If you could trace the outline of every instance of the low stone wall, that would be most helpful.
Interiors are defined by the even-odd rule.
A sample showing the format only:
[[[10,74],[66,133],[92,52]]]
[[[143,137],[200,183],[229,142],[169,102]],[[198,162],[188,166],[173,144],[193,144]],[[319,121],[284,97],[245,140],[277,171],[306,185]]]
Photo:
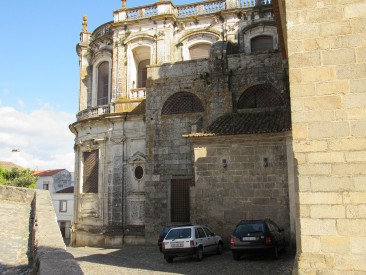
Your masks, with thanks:
[[[33,229],[30,235],[32,242],[29,242],[31,252],[33,252],[33,262],[30,256],[30,260],[33,265],[31,269],[33,274],[83,274],[81,268],[71,254],[66,251],[66,247],[62,238],[60,230],[59,230],[56,217],[49,192],[44,190],[36,190],[24,188],[19,188],[7,186],[0,186],[0,200],[14,201],[19,202],[24,202],[32,204],[32,210],[29,218],[34,219],[33,224]]]

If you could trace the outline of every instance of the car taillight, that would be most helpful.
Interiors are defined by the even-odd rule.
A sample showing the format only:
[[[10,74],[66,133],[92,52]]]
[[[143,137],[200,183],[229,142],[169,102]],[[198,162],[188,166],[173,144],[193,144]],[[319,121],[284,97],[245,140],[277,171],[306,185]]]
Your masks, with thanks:
[[[190,240],[190,247],[194,247],[194,241],[192,240]]]
[[[163,241],[162,245],[162,249],[165,249],[165,245]]]
[[[231,236],[230,239],[230,246],[233,247],[235,243],[235,240],[233,236]]]
[[[265,244],[268,245],[272,245],[272,240],[270,236],[266,236],[265,239]]]

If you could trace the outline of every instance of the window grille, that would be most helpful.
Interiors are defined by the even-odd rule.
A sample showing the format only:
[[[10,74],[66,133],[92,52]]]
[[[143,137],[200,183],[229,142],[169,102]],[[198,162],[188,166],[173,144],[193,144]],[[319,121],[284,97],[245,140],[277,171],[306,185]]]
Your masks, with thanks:
[[[282,97],[272,85],[268,84],[261,84],[250,87],[246,90],[240,97],[238,101],[238,106],[237,104],[238,109],[263,108],[268,107],[285,106],[284,101]]]
[[[200,99],[195,95],[191,93],[187,92],[178,92],[167,99],[162,109],[162,113],[163,115],[174,114],[195,113],[204,111],[204,109]]]
[[[84,160],[83,181],[83,193],[98,193],[98,169],[99,157],[99,153],[98,149],[90,152],[84,152]]]
[[[191,183],[191,179],[181,179],[177,180],[172,180],[171,183],[171,222],[190,222],[190,215],[189,194],[189,190]]]

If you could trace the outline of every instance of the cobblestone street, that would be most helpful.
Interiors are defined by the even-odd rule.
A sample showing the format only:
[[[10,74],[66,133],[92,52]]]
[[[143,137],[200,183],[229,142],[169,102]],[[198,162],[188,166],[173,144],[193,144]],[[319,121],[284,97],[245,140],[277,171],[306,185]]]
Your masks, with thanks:
[[[291,274],[294,260],[294,253],[288,252],[280,254],[279,260],[273,260],[269,257],[255,255],[243,256],[240,261],[233,261],[231,252],[226,249],[222,255],[211,255],[205,256],[201,262],[197,262],[194,258],[175,258],[173,263],[169,264],[164,260],[163,256],[158,250],[157,246],[125,246],[118,249],[110,249],[86,247],[68,247],[67,250],[73,255],[80,265],[84,273],[88,275],[98,274],[225,274],[229,275],[236,274],[262,275],[267,274]]]

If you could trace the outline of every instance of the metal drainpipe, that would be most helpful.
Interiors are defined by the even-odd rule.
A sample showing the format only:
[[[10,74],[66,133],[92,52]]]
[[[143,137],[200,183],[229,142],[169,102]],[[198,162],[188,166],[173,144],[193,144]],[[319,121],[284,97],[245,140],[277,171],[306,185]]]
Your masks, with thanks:
[[[122,142],[122,167],[121,171],[122,175],[122,191],[121,206],[122,214],[121,212],[122,232],[122,244],[124,244],[124,240],[125,234],[124,229],[125,231],[125,208],[126,210],[125,201],[125,160],[126,156],[125,151],[127,143],[126,141],[127,139],[125,136],[125,128],[124,130],[125,123],[127,119],[127,114],[126,112],[122,123],[122,135],[123,133]]]

